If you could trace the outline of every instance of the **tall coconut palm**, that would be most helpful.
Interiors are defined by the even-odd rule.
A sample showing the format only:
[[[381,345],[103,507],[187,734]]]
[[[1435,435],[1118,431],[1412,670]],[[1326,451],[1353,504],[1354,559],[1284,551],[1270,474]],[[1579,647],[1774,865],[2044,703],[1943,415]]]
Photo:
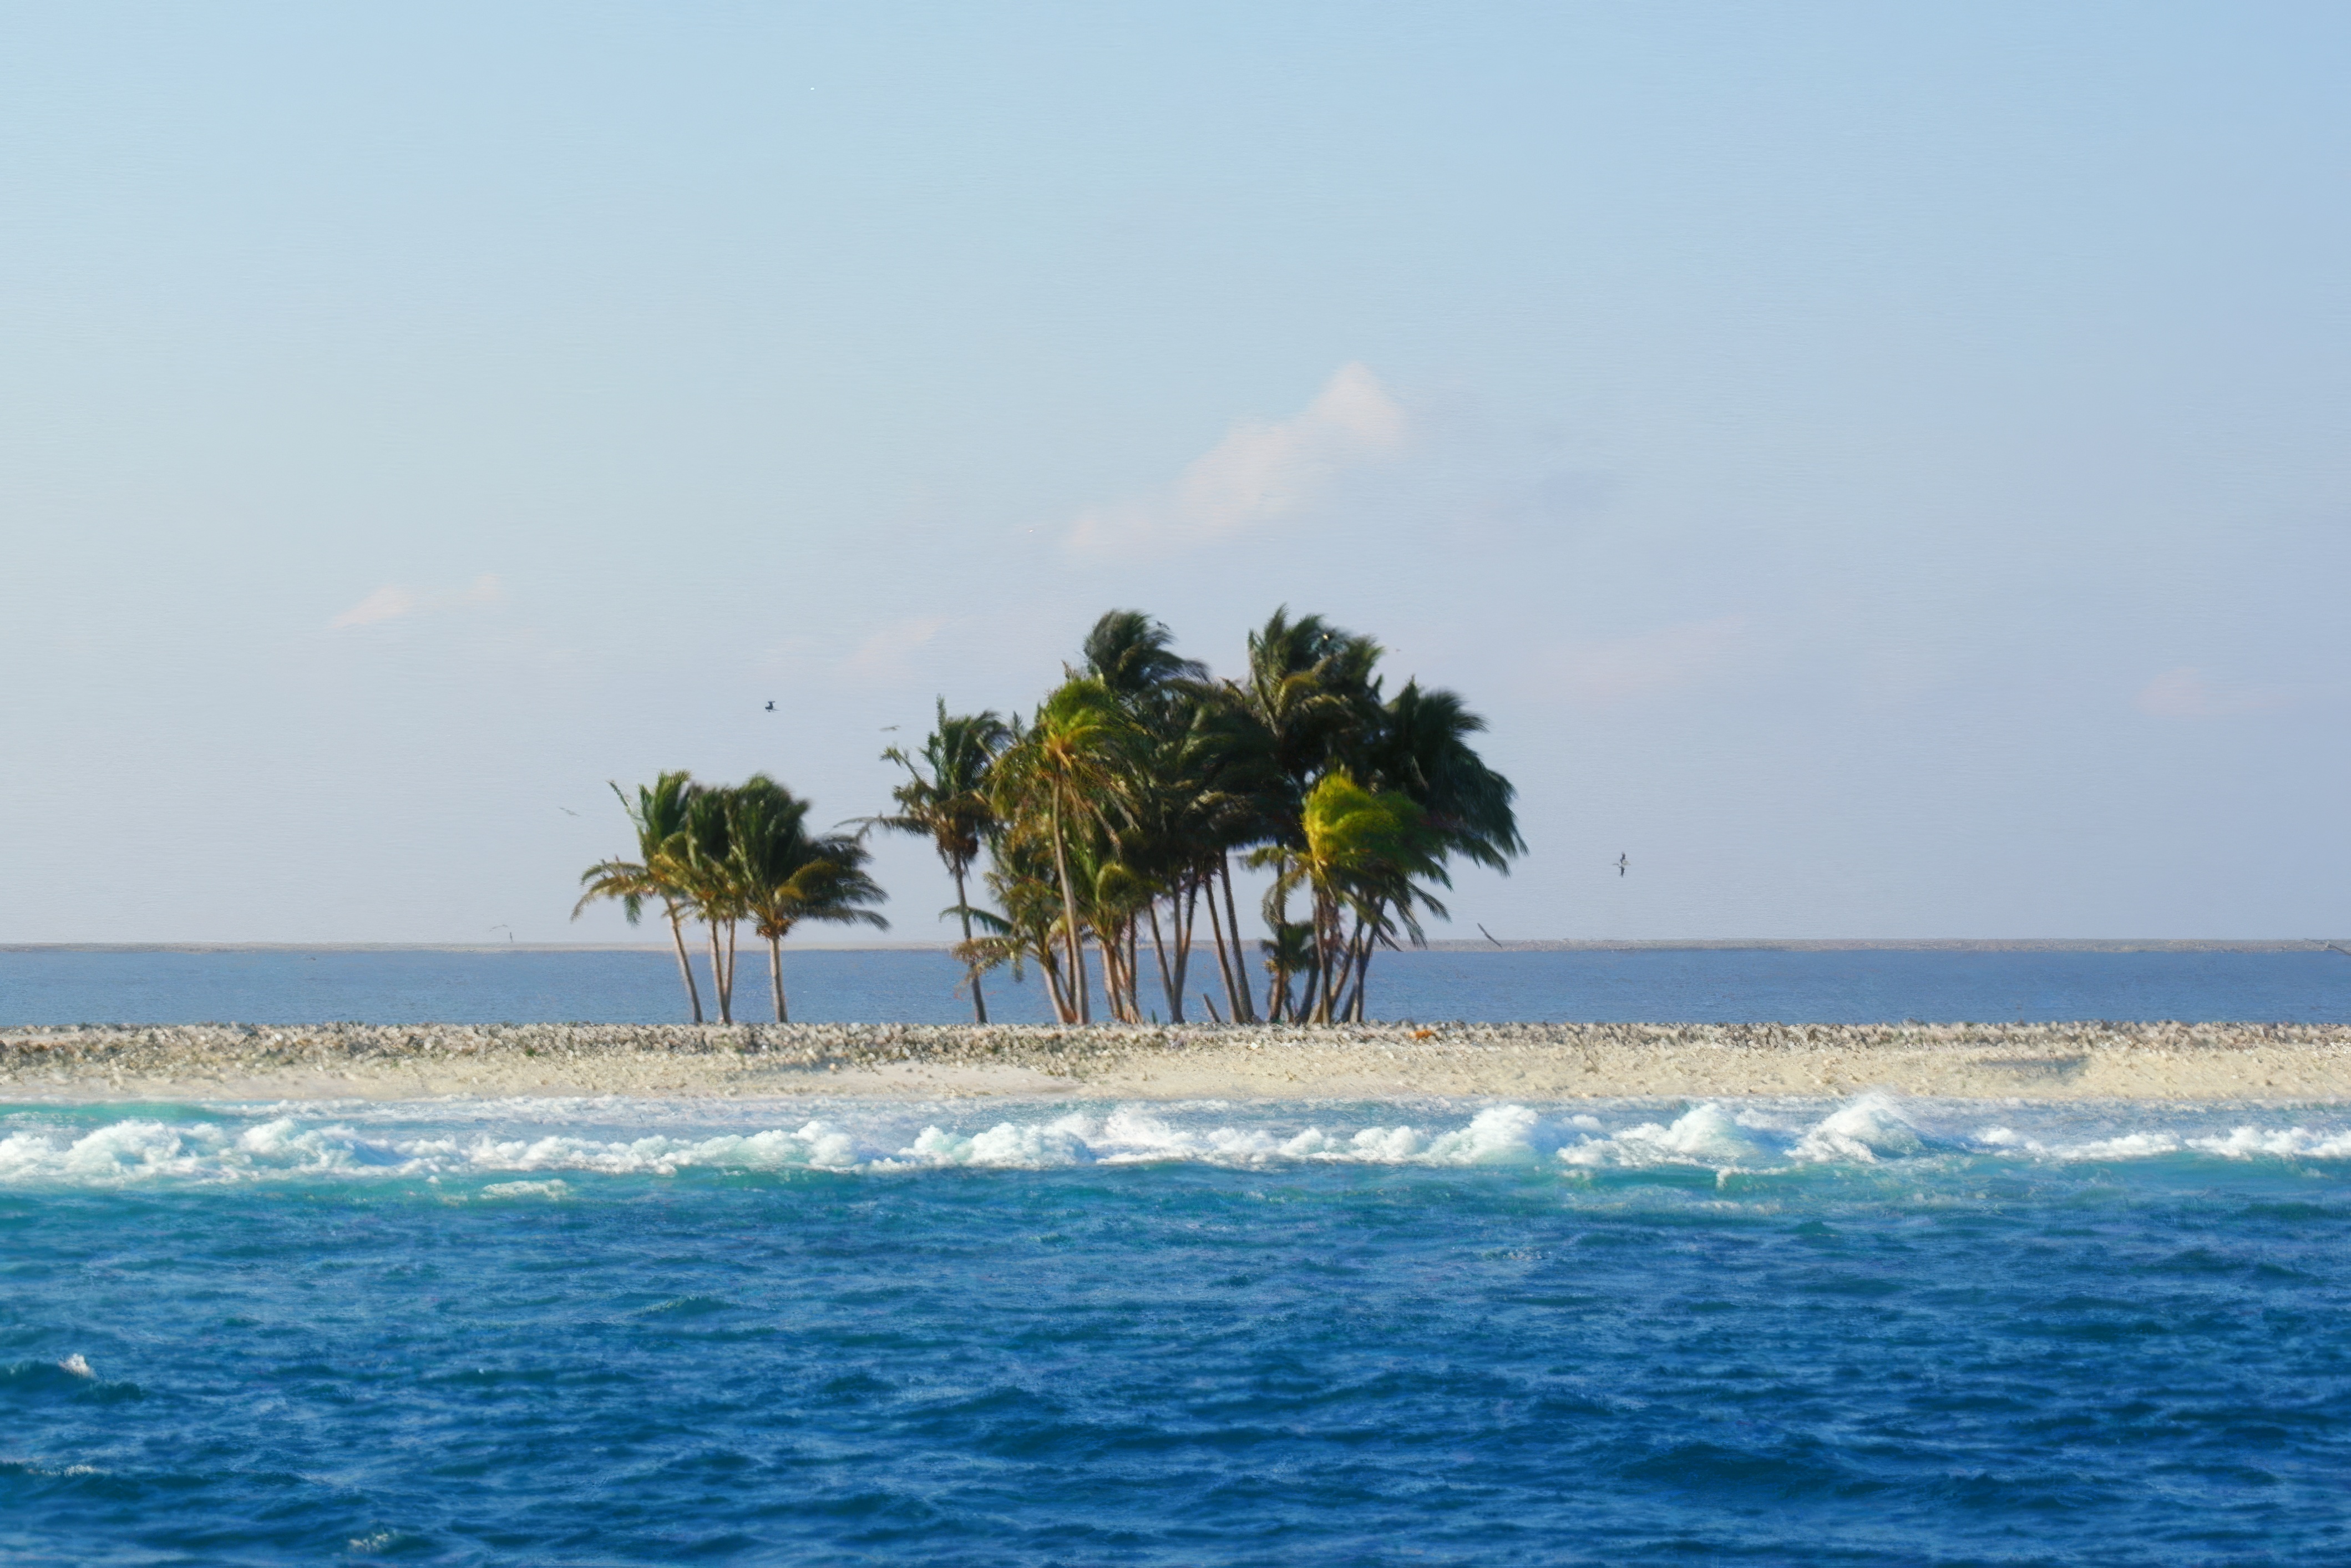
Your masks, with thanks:
[[[1021,979],[1025,962],[1034,961],[1044,977],[1056,1018],[1068,1022],[1075,1019],[1075,1006],[1063,979],[1060,937],[1063,904],[1051,871],[1050,851],[1032,834],[1016,831],[1000,833],[988,843],[990,864],[983,878],[1004,914],[975,908],[969,914],[984,931],[956,949],[957,958],[984,971],[1008,965],[1015,981]]]
[[[954,882],[965,947],[973,943],[973,914],[967,886],[967,875],[987,841],[994,834],[999,822],[988,794],[990,772],[1013,736],[1009,727],[994,711],[951,716],[939,698],[935,728],[925,739],[918,759],[894,746],[882,755],[907,770],[908,779],[892,791],[897,811],[872,820],[885,829],[929,837]],[[977,1023],[988,1023],[979,965],[967,963],[967,977]]]
[[[1423,810],[1425,827],[1440,859],[1457,855],[1507,875],[1510,859],[1526,852],[1513,814],[1514,785],[1483,761],[1468,739],[1487,727],[1484,719],[1469,710],[1458,694],[1410,682],[1384,708],[1382,727],[1369,749],[1370,775],[1376,788],[1403,794]],[[1359,1018],[1374,947],[1367,942],[1353,953],[1353,1013]],[[1374,899],[1369,914],[1370,929],[1384,933],[1388,929],[1385,904]],[[1417,939],[1417,924],[1411,916],[1412,892],[1405,890],[1399,910]]]
[[[1420,808],[1402,794],[1364,789],[1342,768],[1325,774],[1306,796],[1298,846],[1273,845],[1254,853],[1252,862],[1276,870],[1272,900],[1301,888],[1311,895],[1315,979],[1311,1015],[1312,1021],[1331,1023],[1339,1015],[1348,983],[1373,943],[1392,940],[1391,910],[1417,934],[1416,905],[1443,912],[1421,883],[1447,881],[1438,849]]]
[[[1203,771],[1206,757],[1196,724],[1199,701],[1209,682],[1207,666],[1175,653],[1173,634],[1165,625],[1140,610],[1114,610],[1099,618],[1082,643],[1083,672],[1103,685],[1126,716],[1133,733],[1112,861],[1095,875],[1096,908],[1106,915],[1106,976],[1119,974],[1126,994],[1113,998],[1118,1017],[1140,1019],[1138,937],[1148,927],[1170,1021],[1183,1022],[1185,983],[1200,882],[1195,873],[1207,825],[1201,810],[1211,802]],[[1165,899],[1175,938],[1172,960],[1158,905]],[[1113,952],[1123,931],[1127,950],[1123,957]]]
[[[869,852],[858,837],[841,834],[810,836],[806,828],[810,805],[765,775],[756,775],[727,793],[729,873],[745,917],[768,946],[772,1007],[777,1023],[789,1022],[780,967],[780,945],[795,927],[805,921],[864,925],[886,930],[889,922],[869,906],[885,901],[886,895],[864,871]]]
[[[673,849],[686,825],[687,807],[695,789],[689,772],[663,772],[652,787],[640,786],[634,804],[614,781],[610,785],[627,814],[637,839],[637,859],[601,861],[582,873],[584,890],[571,915],[575,922],[589,904],[601,899],[618,899],[630,925],[638,924],[645,899],[658,899],[673,936],[674,947],[694,1023],[703,1023],[702,1005],[683,938],[682,925],[692,900],[674,876]]]
[[[687,894],[692,913],[705,925],[715,998],[721,1023],[732,1023],[737,926],[746,915],[744,891],[731,853],[730,812],[732,791],[721,787],[695,786],[689,790],[683,831],[669,841],[664,864],[670,876]]]
[[[1075,1022],[1091,1022],[1090,989],[1083,959],[1077,886],[1071,872],[1070,837],[1085,825],[1105,823],[1125,788],[1122,761],[1131,744],[1131,727],[1107,687],[1092,677],[1074,677],[1065,682],[1039,709],[1034,720],[996,763],[991,795],[1000,817],[1019,821],[1019,831],[1036,833],[1049,845],[1063,908],[1061,938],[1073,996]]]

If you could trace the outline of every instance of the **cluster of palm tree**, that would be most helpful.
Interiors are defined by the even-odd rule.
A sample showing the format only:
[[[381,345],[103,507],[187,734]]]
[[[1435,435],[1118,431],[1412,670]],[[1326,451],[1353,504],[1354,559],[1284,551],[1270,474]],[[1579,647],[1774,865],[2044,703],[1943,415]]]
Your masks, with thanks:
[[[1145,940],[1169,1020],[1182,1022],[1203,909],[1226,1007],[1198,990],[1212,1017],[1236,1021],[1361,1019],[1374,952],[1423,937],[1422,916],[1446,914],[1436,894],[1456,857],[1501,871],[1524,848],[1512,813],[1513,786],[1479,758],[1468,739],[1486,726],[1455,694],[1409,681],[1391,697],[1384,694],[1378,643],[1311,615],[1294,619],[1280,610],[1249,638],[1246,674],[1224,681],[1175,653],[1168,629],[1139,611],[1113,611],[1095,623],[1076,665],[1026,723],[938,709],[937,726],[917,752],[886,751],[908,774],[879,826],[930,837],[953,878],[975,1019],[987,1020],[981,977],[997,967],[1039,970],[1062,1022],[1092,1022],[1098,970],[1103,1011],[1123,1022],[1144,1019]],[[1265,1010],[1259,1011],[1232,885],[1235,861],[1272,873],[1264,902]],[[996,907],[976,904],[968,885],[976,870]]]
[[[704,785],[680,771],[661,774],[653,785],[639,788],[634,801],[613,784],[636,835],[635,858],[609,860],[588,868],[573,918],[598,899],[618,900],[633,925],[648,903],[658,904],[668,925],[694,1022],[704,1022],[704,1004],[687,953],[684,927],[694,921],[706,928],[711,989],[720,1022],[732,1023],[738,927],[747,923],[768,948],[771,998],[776,1022],[789,1021],[781,972],[781,943],[801,923],[862,924],[886,928],[887,921],[871,908],[887,896],[864,871],[869,853],[859,836],[809,831],[810,804],[762,773],[732,787]]]

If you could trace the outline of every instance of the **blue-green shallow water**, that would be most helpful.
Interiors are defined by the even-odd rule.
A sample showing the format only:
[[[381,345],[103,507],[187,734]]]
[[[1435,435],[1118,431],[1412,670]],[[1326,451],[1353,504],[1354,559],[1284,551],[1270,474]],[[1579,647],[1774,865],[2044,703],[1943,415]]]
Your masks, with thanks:
[[[16,1108],[0,1124],[0,1557],[25,1563],[2339,1563],[2351,1559],[2351,1114],[2344,1108],[2008,1107],[1864,1100],[1504,1107],[1457,1103],[1169,1107],[507,1102],[394,1106]]]

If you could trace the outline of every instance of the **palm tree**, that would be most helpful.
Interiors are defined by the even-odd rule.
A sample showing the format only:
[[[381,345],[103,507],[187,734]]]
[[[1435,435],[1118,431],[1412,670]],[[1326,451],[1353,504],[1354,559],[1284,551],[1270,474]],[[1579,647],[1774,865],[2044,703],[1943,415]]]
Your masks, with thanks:
[[[883,902],[887,895],[863,871],[869,853],[858,837],[838,834],[810,837],[805,823],[810,806],[765,775],[756,775],[727,794],[729,878],[739,893],[740,908],[768,947],[772,1002],[777,1023],[789,1022],[780,969],[780,943],[800,922],[860,923],[886,930],[888,921],[867,906]]]
[[[1207,759],[1196,727],[1201,695],[1209,689],[1207,666],[1175,653],[1169,628],[1140,610],[1113,610],[1097,620],[1082,644],[1083,671],[1107,690],[1127,717],[1133,734],[1110,858],[1092,879],[1098,934],[1104,937],[1106,984],[1114,974],[1113,1011],[1130,1020],[1141,1019],[1139,936],[1147,924],[1171,1022],[1183,1022],[1185,985],[1200,883],[1195,873],[1207,825],[1201,809],[1211,802],[1202,768]],[[1162,899],[1168,904],[1167,925],[1159,919]],[[1167,926],[1176,937],[1171,963]]]
[[[968,913],[986,933],[967,941],[955,951],[958,959],[983,971],[1008,965],[1016,982],[1021,977],[1025,962],[1034,961],[1044,977],[1056,1019],[1073,1022],[1076,1009],[1064,982],[1059,948],[1062,901],[1050,872],[1049,852],[1032,834],[1008,831],[989,841],[990,867],[983,877],[1004,914],[975,908]]]
[[[1272,938],[1260,943],[1268,978],[1268,1021],[1281,1022],[1290,1014],[1292,980],[1302,978],[1310,994],[1313,988],[1315,954],[1312,925],[1302,922],[1277,921],[1272,924]]]
[[[590,903],[607,898],[620,900],[629,925],[637,925],[646,898],[659,899],[669,926],[694,1024],[703,1022],[702,1006],[683,939],[682,924],[691,900],[673,874],[672,845],[685,829],[687,806],[695,788],[687,771],[663,772],[652,787],[640,786],[634,805],[614,781],[610,785],[628,815],[638,841],[636,861],[601,861],[581,874],[584,890],[571,915],[575,922]]]
[[[1447,883],[1441,854],[1421,808],[1402,794],[1366,789],[1342,768],[1322,776],[1307,796],[1301,817],[1301,842],[1295,847],[1277,844],[1255,852],[1250,861],[1277,872],[1270,906],[1302,887],[1311,895],[1314,980],[1310,1018],[1316,1022],[1332,1022],[1341,1012],[1341,999],[1376,942],[1393,942],[1392,909],[1418,937],[1416,904],[1442,915],[1442,907],[1414,879]],[[1277,932],[1286,924],[1275,909],[1271,918]],[[1360,1007],[1361,984],[1348,1009]]]
[[[995,833],[999,823],[988,795],[989,776],[997,758],[1011,741],[1011,730],[993,710],[967,716],[948,716],[942,698],[938,700],[936,727],[924,743],[919,763],[896,746],[885,750],[883,758],[904,767],[910,778],[892,792],[898,810],[872,820],[887,830],[928,836],[954,881],[965,946],[973,943],[973,915],[966,880],[983,846]],[[977,962],[967,964],[976,1022],[985,1025],[989,1020]]]
[[[686,893],[692,912],[704,923],[708,939],[715,995],[721,1023],[732,1023],[731,1003],[734,982],[737,925],[747,914],[743,892],[731,853],[730,805],[732,791],[723,788],[695,786],[688,790],[683,831],[669,841],[664,864],[667,874]]]
[[[1485,719],[1468,710],[1459,695],[1443,688],[1424,688],[1411,680],[1386,706],[1382,733],[1373,750],[1373,774],[1384,787],[1401,790],[1423,808],[1446,850],[1507,875],[1509,859],[1526,852],[1513,810],[1515,786],[1479,758],[1466,737],[1487,729]]]
[[[1110,692],[1099,680],[1080,676],[1066,681],[1039,709],[1034,721],[996,761],[991,795],[998,814],[1021,832],[1040,835],[1050,847],[1063,909],[1061,939],[1074,1000],[1074,1022],[1091,1022],[1090,991],[1083,960],[1076,883],[1071,872],[1071,835],[1084,825],[1104,825],[1123,791],[1123,759],[1132,744],[1131,728]]]
[[[1086,637],[1082,651],[1085,674],[1099,681],[1114,696],[1130,702],[1156,700],[1186,685],[1207,680],[1207,666],[1175,654],[1171,631],[1144,612],[1114,609],[1101,617]]]

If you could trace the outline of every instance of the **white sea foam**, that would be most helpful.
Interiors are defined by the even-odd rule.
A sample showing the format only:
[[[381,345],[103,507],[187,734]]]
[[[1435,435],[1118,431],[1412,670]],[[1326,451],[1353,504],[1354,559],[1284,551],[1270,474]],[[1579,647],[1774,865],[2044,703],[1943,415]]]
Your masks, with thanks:
[[[57,1364],[60,1370],[75,1376],[85,1378],[94,1378],[96,1375],[81,1354],[77,1353],[69,1354]]]
[[[2322,1132],[2300,1126],[2273,1130],[2241,1124],[2224,1133],[2199,1135],[2159,1129],[2075,1141],[2053,1141],[2031,1136],[2000,1125],[1978,1134],[1976,1142],[1988,1148],[2016,1152],[2037,1158],[2072,1163],[2128,1161],[2189,1154],[2209,1155],[2233,1160],[2274,1159],[2321,1161],[2351,1160],[2351,1131]]]
[[[551,1200],[559,1200],[569,1196],[571,1189],[560,1177],[539,1181],[517,1181],[488,1184],[479,1189],[479,1196],[488,1198],[505,1198],[540,1197]]]
[[[1870,1092],[1837,1105],[1792,1101],[1692,1103],[1660,1113],[1655,1103],[1577,1109],[1428,1103],[1404,1118],[1395,1107],[1235,1106],[1219,1103],[1087,1108],[1001,1105],[981,1120],[962,1104],[922,1112],[879,1103],[837,1103],[817,1117],[762,1127],[758,1107],[538,1101],[375,1107],[277,1105],[248,1120],[221,1111],[78,1124],[62,1113],[20,1113],[0,1123],[0,1185],[91,1186],[397,1177],[488,1181],[477,1197],[563,1197],[560,1176],[673,1176],[690,1171],[909,1174],[930,1170],[1033,1170],[1180,1163],[1251,1168],[1343,1166],[1606,1172],[1682,1166],[1726,1172],[1886,1165],[1938,1155],[2042,1161],[2122,1161],[2169,1156],[2320,1162],[2351,1160],[2351,1131],[2341,1127],[2230,1125],[2211,1113],[2172,1107],[2032,1110],[2015,1126],[1953,1124],[1958,1109]]]
[[[1803,1162],[1869,1164],[1886,1159],[1912,1157],[1925,1152],[1927,1145],[1917,1128],[1904,1117],[1890,1095],[1871,1091],[1831,1113],[1805,1134],[1792,1152],[1795,1158]]]
[[[1733,1113],[1716,1103],[1695,1106],[1670,1124],[1643,1123],[1605,1136],[1588,1136],[1575,1146],[1559,1151],[1561,1159],[1575,1166],[1641,1167],[1663,1165],[1694,1165],[1718,1168],[1763,1166],[1782,1163]]]

